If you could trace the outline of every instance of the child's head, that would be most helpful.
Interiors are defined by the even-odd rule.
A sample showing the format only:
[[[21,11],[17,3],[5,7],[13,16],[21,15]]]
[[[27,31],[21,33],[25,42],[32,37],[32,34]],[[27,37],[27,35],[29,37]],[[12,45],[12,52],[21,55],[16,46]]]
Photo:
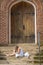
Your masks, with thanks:
[[[17,52],[19,47],[20,46],[16,46],[15,48],[15,52]]]

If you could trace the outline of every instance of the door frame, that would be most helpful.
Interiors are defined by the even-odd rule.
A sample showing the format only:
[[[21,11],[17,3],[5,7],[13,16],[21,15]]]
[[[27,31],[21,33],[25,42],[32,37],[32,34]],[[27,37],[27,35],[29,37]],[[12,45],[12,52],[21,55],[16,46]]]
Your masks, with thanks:
[[[15,2],[13,2],[9,8],[9,44],[11,44],[11,8],[15,5],[21,2],[22,2],[22,0]],[[37,32],[36,21],[36,5],[35,7],[34,3],[31,2],[26,0],[23,0],[23,2],[25,2],[32,5],[34,7],[35,15],[35,44],[37,44]]]

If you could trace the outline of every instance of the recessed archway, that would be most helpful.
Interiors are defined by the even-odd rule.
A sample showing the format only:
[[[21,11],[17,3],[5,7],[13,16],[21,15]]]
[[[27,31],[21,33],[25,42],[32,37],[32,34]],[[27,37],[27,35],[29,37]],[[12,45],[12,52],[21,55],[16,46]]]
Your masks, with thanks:
[[[27,43],[27,42],[30,43],[30,41],[29,40],[32,40],[32,42],[31,43],[36,43],[38,41],[36,40],[37,38],[36,37],[37,35],[36,35],[36,8],[34,8],[34,4],[32,4],[31,2],[28,1],[28,2],[27,1],[23,1],[23,2],[17,2],[16,4],[14,3],[14,5],[11,7],[11,9],[10,9],[10,14],[11,15],[9,19],[10,22],[9,24],[9,30],[11,31],[9,32],[9,41],[11,43],[12,41],[11,40],[13,40],[13,38],[16,39],[16,41],[15,40],[13,42],[15,41],[15,43],[18,42],[20,43],[20,42],[24,42],[24,43],[26,42]],[[26,10],[28,11],[26,12]],[[13,14],[14,16],[12,16]],[[15,19],[14,17],[16,17]],[[16,20],[15,22],[14,20]],[[20,21],[22,21],[21,23]],[[17,25],[19,26],[17,27]],[[17,39],[19,37],[19,39]],[[22,39],[21,37],[23,37]],[[30,39],[28,37],[30,37]],[[20,41],[20,40],[22,40],[22,41]],[[18,19],[19,19],[19,22]],[[18,23],[17,23],[18,20]],[[18,34],[21,34],[21,35]],[[20,15],[20,14],[22,14]],[[15,15],[17,15],[15,16]],[[31,21],[29,22],[29,21]],[[18,24],[18,23],[20,23]],[[20,29],[18,30],[18,29]],[[22,30],[20,31],[20,30]],[[25,31],[23,32],[23,31]],[[23,35],[21,36],[21,35]],[[26,9],[27,8],[27,9]],[[30,9],[29,9],[30,8]],[[19,9],[19,10],[18,10]],[[21,12],[22,11],[22,12]],[[29,12],[30,11],[30,12]],[[21,13],[20,12],[21,12]],[[14,23],[14,24],[13,23]],[[15,25],[16,25],[16,26]],[[29,26],[29,27],[28,27]],[[18,32],[19,32],[19,33]],[[21,38],[21,39],[20,38]],[[26,39],[27,39],[27,40]],[[19,40],[19,41],[18,41]],[[25,40],[25,41],[24,41]]]

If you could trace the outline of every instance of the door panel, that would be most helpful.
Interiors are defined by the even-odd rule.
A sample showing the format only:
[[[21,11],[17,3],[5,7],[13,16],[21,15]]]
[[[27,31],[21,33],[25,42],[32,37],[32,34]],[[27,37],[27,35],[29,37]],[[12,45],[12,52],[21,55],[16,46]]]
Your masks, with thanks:
[[[20,8],[18,7],[14,12],[14,13],[11,17],[11,22],[12,20],[11,24],[12,28],[11,26],[11,42],[14,43],[31,43],[35,42],[35,28],[34,24],[35,26],[34,19],[34,15],[30,14],[34,11],[30,12],[30,11],[27,6],[26,8],[25,6],[21,8]],[[18,8],[20,9],[18,10],[17,11]]]

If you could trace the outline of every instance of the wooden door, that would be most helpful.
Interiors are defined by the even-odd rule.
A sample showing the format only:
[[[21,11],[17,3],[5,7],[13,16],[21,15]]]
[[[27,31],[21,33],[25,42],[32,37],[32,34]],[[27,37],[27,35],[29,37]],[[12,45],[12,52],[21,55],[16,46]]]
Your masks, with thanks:
[[[11,15],[12,20],[11,24],[12,28],[11,29],[11,34],[12,32],[11,37],[12,43],[31,43],[35,42],[35,28],[34,24],[35,26],[34,19],[34,14],[33,16],[34,11],[30,12],[32,11],[29,11],[29,8],[22,5],[22,7],[20,8],[18,7],[14,12],[12,17]],[[32,13],[32,14],[31,15],[31,13]]]

